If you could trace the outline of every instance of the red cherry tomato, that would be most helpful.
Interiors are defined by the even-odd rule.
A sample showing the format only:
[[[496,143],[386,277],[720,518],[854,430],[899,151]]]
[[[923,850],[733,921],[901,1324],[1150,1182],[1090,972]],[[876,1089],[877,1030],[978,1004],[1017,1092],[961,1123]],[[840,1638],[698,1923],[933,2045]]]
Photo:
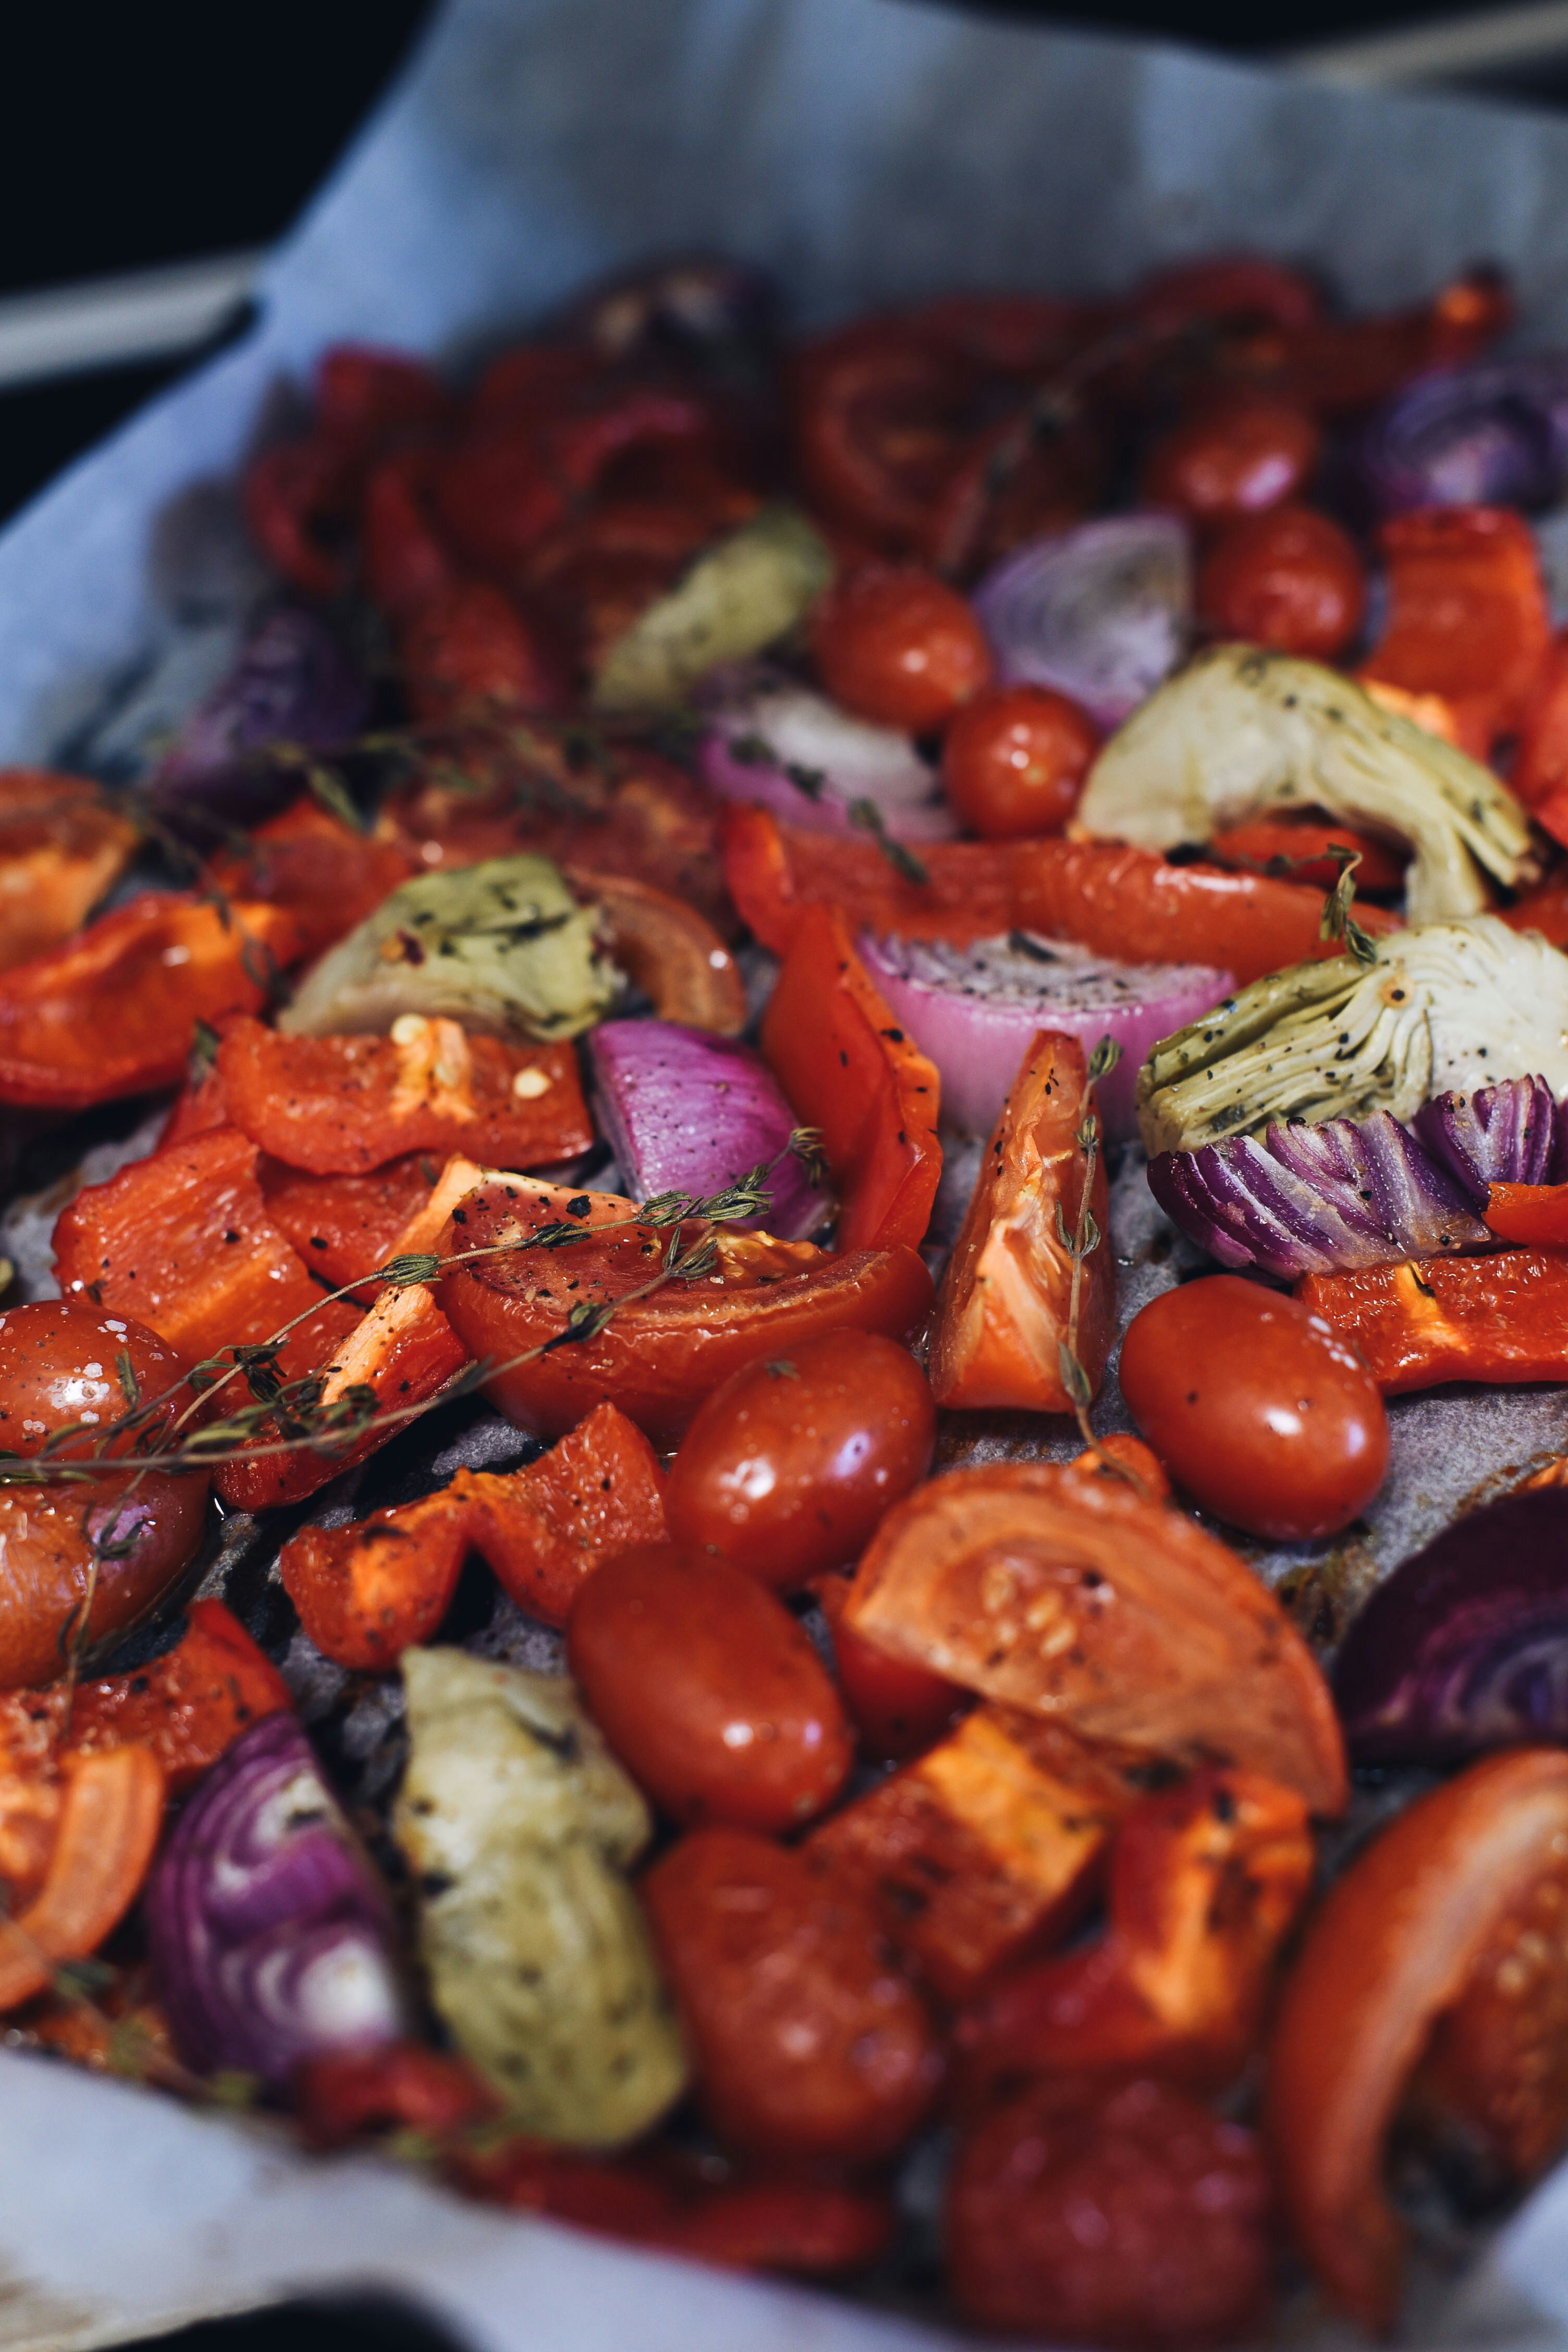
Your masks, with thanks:
[[[1058,834],[1073,813],[1100,737],[1088,714],[1068,698],[1043,686],[1021,685],[984,689],[954,717],[942,745],[942,781],[953,810],[969,827],[989,840]]]
[[[1315,467],[1321,440],[1317,427],[1307,411],[1286,400],[1254,396],[1206,408],[1177,425],[1152,449],[1143,472],[1143,494],[1151,504],[1173,509],[1203,524],[1215,524],[1278,506],[1298,496]]]
[[[1300,1302],[1232,1275],[1205,1277],[1163,1293],[1135,1316],[1123,1342],[1120,1377],[1124,1398],[1146,1439],[1176,1480],[1205,1507],[1251,1533],[1275,1540],[1313,1539],[1342,1528],[1373,1499],[1386,1472],[1389,1444],[1386,1413],[1375,1383],[1359,1357],[1325,1320]]]
[[[992,656],[980,623],[964,599],[933,574],[912,567],[866,568],[835,586],[819,604],[812,635],[813,650],[826,692],[847,709],[879,723],[919,732],[942,726],[992,677]]]
[[[632,1774],[663,1809],[679,1822],[718,1821],[763,1832],[793,1829],[824,1809],[842,1786],[851,1766],[854,1747],[842,1703],[806,1633],[766,1587],[722,1560],[668,1546],[639,1545],[595,1570],[584,1583],[568,1624],[567,1662],[596,1721]]]
[[[947,2238],[952,2285],[961,2308],[973,2319],[1014,2335],[1080,2344],[1150,2347],[1215,2344],[1260,2326],[1270,2302],[1269,2181],[1258,2137],[1240,2125],[1219,2120],[1180,2091],[1147,2079],[1094,2091],[1060,2078],[1036,2086],[987,2117],[961,2147],[947,2191]]]
[[[703,1403],[675,1456],[666,1493],[667,1519],[673,1538],[722,1558],[763,1582],[787,1591],[855,1559],[885,1511],[927,1475],[934,1442],[935,1409],[927,1380],[906,1349],[881,1335],[839,1330],[805,1341],[783,1358],[754,1361],[731,1375]]]
[[[914,1990],[893,1964],[868,1899],[824,1858],[730,1830],[711,1827],[684,1837],[644,1875],[640,1887],[693,2055],[700,2102],[718,2136],[738,2149],[777,2159],[869,2159],[891,2152],[919,2122],[936,2086],[941,2067],[930,2021]]]
[[[1366,598],[1362,565],[1350,536],[1328,516],[1304,505],[1289,504],[1243,518],[1229,526],[1202,564],[1197,580],[1198,612],[1215,632],[1312,659],[1330,661],[1352,641],[1361,625]]]
[[[47,1435],[67,1424],[82,1428],[82,1444],[67,1450],[73,1459],[90,1452],[104,1429],[131,1410],[120,1359],[126,1358],[132,1388],[143,1402],[173,1391],[171,1416],[191,1401],[183,1381],[184,1360],[152,1330],[132,1318],[79,1301],[57,1300],[22,1304],[0,1313],[0,1449],[29,1455],[38,1454]],[[122,1454],[133,1441],[131,1432],[111,1442],[110,1451]]]

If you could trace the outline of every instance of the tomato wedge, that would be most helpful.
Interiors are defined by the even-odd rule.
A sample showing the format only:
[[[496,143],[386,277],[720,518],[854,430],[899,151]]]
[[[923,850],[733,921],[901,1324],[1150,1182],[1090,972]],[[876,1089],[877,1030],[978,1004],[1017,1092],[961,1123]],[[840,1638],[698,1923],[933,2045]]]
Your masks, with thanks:
[[[1079,1139],[1092,1099],[1080,1044],[1075,1037],[1042,1031],[1033,1041],[985,1150],[973,1193],[939,1292],[931,1353],[931,1381],[938,1404],[1064,1412],[1073,1410],[1063,1353],[1068,1342],[1073,1258],[1060,1234],[1076,1235],[1089,1171],[1085,1149]],[[1091,1399],[1098,1393],[1115,1333],[1115,1265],[1108,1246],[1101,1245],[1081,1259],[1079,1317],[1072,1344]],[[1089,1203],[1100,1235],[1109,1232],[1108,1185],[1102,1151],[1096,1158]]]
[[[840,1195],[838,1243],[842,1251],[919,1246],[925,1235],[942,1172],[942,1147],[937,1135],[941,1084],[937,1069],[900,1028],[854,950],[841,914],[819,904],[802,914],[761,1026],[762,1047],[799,1120],[821,1129],[826,1155]]]
[[[1551,1748],[1521,1748],[1485,1759],[1416,1800],[1353,1859],[1315,1915],[1284,1991],[1268,2063],[1267,2125],[1287,2214],[1298,2243],[1336,2305],[1372,2331],[1385,2332],[1395,2318],[1406,2232],[1390,2202],[1381,2176],[1384,2144],[1403,2092],[1438,2019],[1461,2002],[1508,1912],[1546,1882],[1568,1889],[1568,1754]]]
[[[132,1744],[68,1761],[66,1792],[57,1836],[41,1890],[16,1922],[0,1922],[0,2011],[12,2009],[47,1987],[56,1964],[89,1956],[118,1924],[140,1890],[153,1854],[163,1816],[165,1783],[163,1767],[148,1747]]]
[[[1320,940],[1322,894],[1308,886],[1201,864],[1175,865],[1126,844],[1058,839],[921,845],[919,857],[929,879],[922,885],[901,877],[875,845],[782,826],[765,809],[736,806],[725,811],[721,830],[725,877],[736,907],[757,938],[776,952],[786,952],[805,907],[817,902],[838,908],[852,939],[863,929],[961,944],[1019,929],[1075,940],[1102,954],[1123,957],[1132,950],[1152,960],[1204,963],[1231,971],[1242,985],[1284,965],[1338,951]],[[1357,918],[1374,935],[1399,927],[1398,918],[1369,906]]]
[[[267,997],[268,967],[291,962],[300,951],[300,931],[287,911],[254,901],[218,905],[191,897],[148,892],[102,918],[69,943],[0,976],[0,1102],[67,1111],[180,1083],[196,1020],[212,1023],[231,1010],[258,1011]]]
[[[1348,1787],[1342,1735],[1324,1676],[1277,1599],[1232,1552],[1177,1511],[1086,1466],[1016,1462],[955,1470],[919,1488],[889,1513],[862,1559],[845,1613],[851,1627],[882,1649],[1078,1733],[1186,1766],[1214,1760],[1265,1775],[1300,1791],[1316,1814],[1342,1811]]]
[[[636,1227],[556,1251],[521,1250],[462,1267],[442,1285],[442,1304],[453,1326],[474,1355],[501,1366],[526,1350],[548,1348],[532,1361],[492,1374],[485,1391],[518,1426],[559,1435],[601,1402],[613,1402],[659,1444],[676,1442],[702,1400],[730,1373],[758,1356],[786,1359],[793,1346],[819,1332],[849,1328],[906,1339],[930,1311],[931,1281],[918,1254],[906,1246],[829,1255],[807,1244],[782,1244],[765,1235],[719,1235],[717,1269],[689,1286],[678,1282],[620,1307],[606,1327],[579,1340],[569,1324],[570,1311],[625,1298],[656,1276],[670,1237],[668,1231]],[[530,1214],[524,1187],[493,1177],[463,1203],[462,1242],[476,1248],[523,1241]],[[593,1196],[579,1195],[585,1223]]]

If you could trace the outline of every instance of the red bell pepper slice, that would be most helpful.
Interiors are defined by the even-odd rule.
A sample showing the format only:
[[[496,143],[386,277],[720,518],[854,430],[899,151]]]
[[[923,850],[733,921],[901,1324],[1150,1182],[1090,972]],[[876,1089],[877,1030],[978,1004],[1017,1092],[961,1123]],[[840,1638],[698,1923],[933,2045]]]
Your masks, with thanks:
[[[1343,825],[1308,817],[1256,817],[1213,836],[1208,845],[1211,857],[1224,866],[1269,873],[1326,891],[1337,881],[1342,861],[1328,854],[1334,846],[1352,847],[1361,857],[1354,875],[1358,890],[1393,892],[1402,887],[1406,859],[1383,842]]]
[[[763,1023],[761,1046],[800,1122],[818,1129],[840,1198],[839,1245],[844,1251],[919,1246],[926,1234],[943,1160],[937,1133],[941,1082],[935,1066],[900,1030],[854,950],[842,916],[830,906],[808,908],[798,922]]]
[[[1559,843],[1568,845],[1568,638],[1558,636],[1546,654],[1531,706],[1527,711],[1510,779],[1510,788],[1530,810],[1534,820]],[[1508,919],[1521,925],[1524,920],[1522,904],[1508,911]]]
[[[417,857],[406,845],[392,837],[362,834],[308,795],[254,829],[246,845],[216,857],[211,869],[217,886],[235,897],[270,904],[289,913],[299,929],[300,956],[314,958],[356,927],[398,886],[421,868]]]
[[[487,1035],[468,1036],[456,1021],[405,1015],[389,1036],[292,1036],[245,1018],[227,1027],[218,1049],[217,1066],[232,1122],[276,1159],[313,1174],[363,1174],[411,1151],[430,1151],[444,1160],[456,1150],[489,1165],[521,1168],[572,1160],[595,1140],[573,1048],[568,1045],[513,1045]]]
[[[1110,1864],[1107,1932],[1085,1948],[1017,1970],[980,2000],[960,2022],[958,2037],[971,2089],[984,2096],[997,2078],[1015,2074],[1153,2073],[1197,2090],[1217,2090],[1235,2078],[1258,2040],[1275,1957],[1311,1888],[1315,1850],[1301,1795],[1260,1775],[1208,1769],[1129,1811],[1118,1830]]]
[[[298,1314],[306,1318],[283,1344],[278,1363],[286,1379],[310,1372],[361,1319],[351,1304],[324,1299],[302,1261],[268,1213],[257,1176],[258,1148],[233,1127],[210,1131],[127,1167],[100,1185],[86,1188],[61,1213],[54,1232],[57,1278],[66,1297],[85,1292],[105,1308],[132,1316],[159,1333],[189,1363],[236,1345],[264,1343]],[[226,1407],[244,1402],[238,1383],[230,1383],[222,1395]]]
[[[1033,1758],[1029,1748],[1030,1720],[982,1707],[921,1757],[834,1816],[807,1840],[805,1851],[826,1857],[870,1898],[889,1941],[911,1958],[943,2000],[968,2000],[998,1969],[1067,1932],[1090,1898],[1114,1821],[1130,1798],[1108,1772],[1070,1782]]]
[[[1521,726],[1537,690],[1551,644],[1550,612],[1533,538],[1521,516],[1499,508],[1448,507],[1424,509],[1393,518],[1379,535],[1385,560],[1389,605],[1384,633],[1363,666],[1364,676],[1414,694],[1437,693],[1488,742]]]
[[[304,1528],[282,1548],[279,1569],[306,1631],[323,1654],[355,1670],[386,1671],[408,1645],[430,1639],[447,1612],[466,1555],[478,1550],[520,1608],[548,1624],[563,1626],[581,1582],[606,1558],[635,1543],[664,1541],[666,1532],[658,1461],[647,1441],[614,1406],[601,1405],[537,1463],[508,1475],[460,1469],[438,1492],[342,1528]]]
[[[1518,1248],[1488,1256],[1427,1259],[1302,1278],[1296,1294],[1352,1344],[1384,1394],[1396,1394],[1460,1380],[1504,1384],[1563,1380],[1568,1370],[1568,1255],[1553,1250]]]
[[[1568,1248],[1568,1184],[1500,1183],[1491,1185],[1484,1222],[1501,1239],[1532,1248]]]
[[[416,1152],[363,1175],[313,1176],[263,1156],[258,1171],[268,1212],[310,1270],[336,1289],[356,1285],[353,1297],[361,1306],[371,1306],[382,1286],[368,1278],[394,1255],[406,1225],[426,1203],[442,1173],[439,1164],[427,1154]]]
[[[258,1011],[267,1000],[270,968],[294,961],[300,950],[299,929],[285,909],[254,902],[215,903],[192,897],[148,893],[101,918],[70,943],[0,976],[0,1102],[66,1111],[176,1085],[182,1078],[196,1020],[213,1023],[230,1010]]]
[[[1322,894],[1303,885],[1201,865],[1173,866],[1145,851],[1113,842],[1060,840],[921,845],[920,857],[929,880],[918,885],[896,873],[877,845],[783,826],[765,809],[736,806],[725,812],[721,831],[725,877],[735,906],[756,937],[777,954],[786,952],[805,908],[818,903],[838,908],[852,938],[863,929],[963,943],[1020,929],[1078,941],[1100,953],[1154,960],[1209,963],[1244,984],[1284,965],[1339,951],[1320,939]],[[1374,935],[1399,928],[1399,919],[1371,906],[1358,908],[1358,919]]]
[[[53,950],[79,929],[129,862],[138,838],[137,828],[92,781],[37,769],[0,769],[0,971]]]
[[[207,1597],[189,1604],[186,1631],[175,1645],[134,1671],[78,1684],[70,1701],[68,1749],[85,1755],[138,1741],[153,1753],[163,1768],[171,1795],[186,1790],[256,1721],[293,1706],[290,1692],[279,1672],[222,1601]]]

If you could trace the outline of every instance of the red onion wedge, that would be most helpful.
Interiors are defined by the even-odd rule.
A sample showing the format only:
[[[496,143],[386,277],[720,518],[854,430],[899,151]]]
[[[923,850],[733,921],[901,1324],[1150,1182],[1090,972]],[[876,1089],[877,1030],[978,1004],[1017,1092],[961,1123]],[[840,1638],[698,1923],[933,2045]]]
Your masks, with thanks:
[[[1104,729],[1114,729],[1173,672],[1186,650],[1194,599],[1190,542],[1185,525],[1171,515],[1142,513],[1111,517],[1026,543],[990,572],[973,593],[974,606],[992,645],[1003,681],[1050,685],[1079,702]]]
[[[1081,1041],[1087,1057],[1101,1036],[1110,1036],[1121,1048],[1121,1059],[1096,1089],[1108,1138],[1120,1141],[1136,1135],[1135,1094],[1138,1066],[1155,1042],[1202,1015],[1234,990],[1232,974],[1203,966],[1121,964],[1071,944],[1016,931],[959,948],[934,941],[863,936],[859,950],[892,1013],[941,1072],[944,1118],[970,1134],[989,1135],[1035,1032],[1042,1028],[1070,1033]]]
[[[1359,475],[1379,514],[1390,514],[1432,505],[1478,504],[1541,509],[1559,494],[1568,465],[1568,354],[1537,354],[1430,373],[1411,383],[1367,422],[1356,454]]]
[[[750,1046],[658,1019],[623,1019],[601,1023],[589,1040],[599,1128],[616,1153],[626,1192],[637,1202],[668,1191],[708,1196],[763,1163],[777,1162],[767,1181],[773,1204],[764,1215],[731,1221],[789,1240],[807,1236],[823,1222],[831,1202],[787,1146],[796,1120],[767,1064]]]
[[[875,821],[855,812],[869,802],[889,835],[900,840],[931,841],[952,838],[958,827],[941,794],[936,771],[919,753],[908,734],[856,719],[812,689],[782,673],[753,669],[724,673],[708,703],[709,721],[699,750],[700,771],[710,789],[723,798],[763,805],[783,821],[805,829],[848,833]]]
[[[305,2058],[378,2046],[397,2038],[407,2027],[402,1991],[391,1958],[395,1929],[384,1894],[321,1774],[304,1730],[291,1713],[276,1713],[252,1727],[203,1779],[175,1825],[148,1888],[146,1911],[154,1974],[175,2042],[186,2063],[203,2073],[230,2070],[254,2075],[271,2089],[282,2088]]]

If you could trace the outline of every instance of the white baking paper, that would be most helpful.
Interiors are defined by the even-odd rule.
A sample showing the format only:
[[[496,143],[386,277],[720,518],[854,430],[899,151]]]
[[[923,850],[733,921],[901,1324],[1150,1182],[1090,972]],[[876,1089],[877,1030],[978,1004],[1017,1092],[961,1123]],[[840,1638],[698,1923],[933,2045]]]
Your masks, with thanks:
[[[804,323],[960,285],[1117,288],[1152,262],[1223,246],[1259,247],[1318,264],[1358,306],[1413,299],[1474,258],[1505,262],[1520,288],[1529,342],[1568,341],[1568,123],[1460,100],[1362,94],[1089,32],[1045,32],[896,0],[452,0],[391,96],[263,278],[257,329],[78,464],[0,536],[0,758],[51,758],[90,740],[111,765],[219,666],[257,583],[227,530],[220,486],[326,341],[351,335],[463,360],[593,277],[679,249],[718,249],[773,265]],[[475,2206],[369,2159],[310,2160],[279,2135],[0,2050],[0,2351],[100,2344],[298,2293],[376,2286],[405,2292],[486,2352],[870,2351],[961,2340],[819,2293],[729,2278]],[[1462,2280],[1417,2273],[1409,2340],[1516,2352],[1568,2343],[1568,2174],[1555,2175]],[[1395,1480],[1373,1532],[1384,1568],[1482,1478],[1563,1438],[1562,1391],[1409,1399],[1395,1410]],[[1291,2311],[1283,2341],[1327,2352],[1352,2340],[1303,2304]],[[1115,1236],[1124,1256],[1139,1246],[1130,1203]]]

